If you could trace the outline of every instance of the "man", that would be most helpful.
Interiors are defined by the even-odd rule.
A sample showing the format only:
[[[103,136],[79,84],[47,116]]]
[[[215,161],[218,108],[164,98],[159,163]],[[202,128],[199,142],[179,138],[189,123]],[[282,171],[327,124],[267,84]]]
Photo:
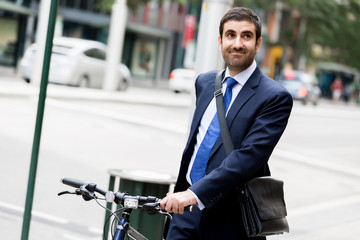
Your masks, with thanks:
[[[227,156],[223,147],[221,137],[216,138],[215,143],[211,145],[208,155],[203,156],[203,146],[208,134],[216,124],[212,124],[213,119],[217,119],[214,95],[216,70],[199,75],[195,82],[196,92],[196,105],[188,141],[183,154],[177,182],[173,194],[168,194],[161,202],[161,207],[174,214],[166,238],[171,240],[176,239],[247,239],[242,223],[240,210],[236,194],[236,188],[251,178],[260,176],[271,175],[267,162],[274,148],[285,129],[292,107],[292,99],[289,93],[276,82],[262,73],[254,60],[261,43],[261,23],[259,18],[252,10],[245,8],[233,8],[225,14],[220,23],[219,47],[227,67],[223,77],[223,90],[232,80],[230,91],[232,95],[229,109],[226,116],[229,129],[235,150]],[[194,174],[202,164],[205,172],[198,178]],[[195,205],[193,212],[184,212],[184,206]]]

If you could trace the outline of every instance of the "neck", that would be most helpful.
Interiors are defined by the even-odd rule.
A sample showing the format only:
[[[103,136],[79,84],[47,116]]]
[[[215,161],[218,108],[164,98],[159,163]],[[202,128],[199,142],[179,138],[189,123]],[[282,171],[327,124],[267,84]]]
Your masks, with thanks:
[[[227,67],[229,75],[232,77],[234,77],[240,73],[245,71],[251,68],[251,69],[255,69],[257,64],[256,63],[255,59],[251,64],[243,68],[237,68],[229,67],[229,66]]]

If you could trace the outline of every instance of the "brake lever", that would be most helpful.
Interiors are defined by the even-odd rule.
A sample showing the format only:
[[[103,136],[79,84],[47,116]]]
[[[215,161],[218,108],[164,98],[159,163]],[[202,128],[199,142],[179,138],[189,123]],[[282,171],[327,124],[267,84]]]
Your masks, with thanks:
[[[165,211],[163,211],[162,209],[158,211],[158,213],[167,217],[171,220],[172,220],[172,215],[169,213]]]
[[[143,205],[141,209],[145,211],[149,214],[152,215],[158,213],[167,217],[171,220],[172,219],[172,215],[169,213],[165,211],[159,206],[159,202],[154,202],[156,203],[147,203]]]
[[[156,203],[146,203],[141,206],[141,209],[150,215],[153,215],[159,212],[158,205],[158,203],[154,202]]]
[[[74,190],[74,192],[67,191],[63,191],[59,193],[58,192],[58,196],[60,196],[66,194],[77,194]]]
[[[75,190],[75,192],[77,195],[81,195],[85,201],[89,201],[93,199],[96,199],[97,197],[93,191],[89,191],[86,187],[86,185],[84,185],[79,188]]]

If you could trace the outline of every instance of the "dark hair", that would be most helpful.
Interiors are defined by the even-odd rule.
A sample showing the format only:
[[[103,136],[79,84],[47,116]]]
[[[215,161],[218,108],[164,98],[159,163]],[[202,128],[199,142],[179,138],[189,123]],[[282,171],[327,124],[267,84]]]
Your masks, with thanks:
[[[242,21],[248,21],[254,23],[256,30],[256,42],[261,36],[261,23],[260,19],[253,10],[243,7],[236,7],[231,9],[223,16],[223,17],[220,22],[219,31],[221,39],[222,37],[223,31],[223,27],[226,22],[231,20]]]

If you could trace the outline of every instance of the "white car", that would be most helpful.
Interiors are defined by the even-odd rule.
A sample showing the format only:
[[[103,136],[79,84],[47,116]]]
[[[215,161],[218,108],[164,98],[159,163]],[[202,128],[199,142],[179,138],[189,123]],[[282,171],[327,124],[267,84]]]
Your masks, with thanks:
[[[63,37],[54,38],[52,52],[49,75],[49,82],[52,83],[74,86],[97,88],[101,88],[102,87],[106,66],[106,45],[100,42],[88,40]],[[37,44],[32,44],[25,52],[24,56],[20,62],[19,69],[20,75],[28,82],[30,82],[35,61]],[[118,80],[118,90],[126,90],[131,83],[132,79],[130,71],[124,64],[119,64],[118,70],[120,78]]]
[[[194,70],[192,69],[188,69],[181,68],[177,69],[174,69],[170,74],[169,84],[169,88],[176,93],[185,92],[190,92],[193,90],[195,82],[196,74]]]

